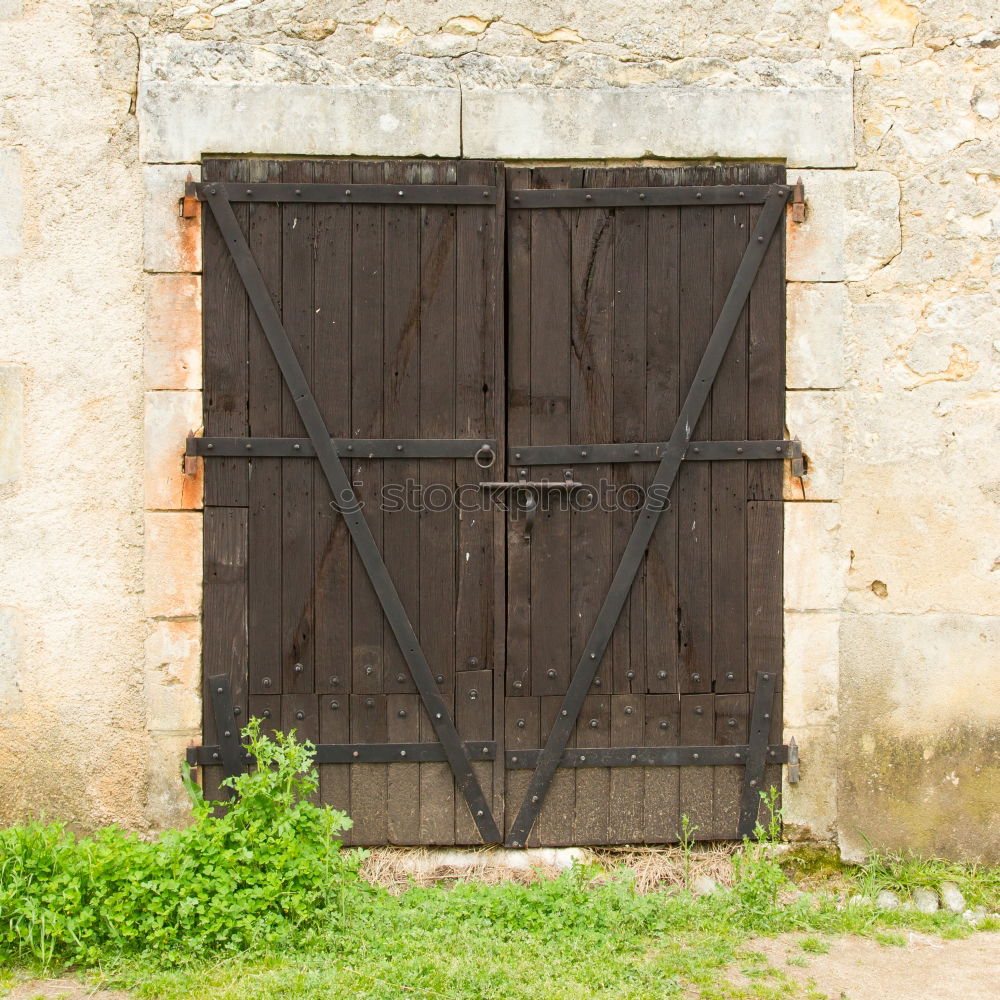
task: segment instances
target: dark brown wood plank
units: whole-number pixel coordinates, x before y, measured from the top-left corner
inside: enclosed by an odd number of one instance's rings
[[[205,433],[209,435],[238,436],[247,434],[247,328],[250,309],[245,289],[211,212],[203,211],[203,325],[204,333],[203,360]],[[248,469],[246,460],[232,458],[205,463],[204,506],[246,506]],[[247,179],[247,161],[209,157],[203,165],[204,179],[234,181]],[[244,233],[247,227],[248,206],[234,205],[234,213]]]
[[[499,263],[495,241],[496,219],[494,206],[460,206],[456,214],[456,288],[460,290],[456,300],[455,405],[454,437],[493,437],[495,429],[495,347],[496,329],[495,297],[491,300],[488,289]],[[495,557],[494,516],[483,510],[457,510],[457,517],[455,647],[456,671],[480,670],[492,659],[493,641],[494,562]],[[471,487],[496,476],[497,468],[483,469],[470,459],[455,462],[456,488],[469,487],[464,494],[473,505],[483,497],[480,491]],[[497,181],[495,164],[472,161],[457,164],[458,183],[492,185]],[[461,807],[456,817],[456,830],[461,818]]]
[[[321,742],[331,744],[342,744],[351,742],[349,696],[345,693],[319,696],[320,734]],[[320,790],[322,801],[332,807],[351,815],[351,766],[343,764],[320,765]],[[343,836],[344,844],[352,842],[353,830],[347,830]]]
[[[315,239],[314,262],[314,355],[319,361],[313,366],[312,385],[318,406],[332,436],[351,437],[352,346],[351,341],[351,267],[353,239],[352,210],[348,205],[315,205],[314,210]],[[351,647],[352,547],[345,520],[332,504],[331,490],[317,461],[313,463],[315,618],[315,667],[316,689],[344,701],[343,720],[347,720],[346,701],[352,674]],[[350,183],[352,170],[348,162],[323,161],[316,165],[316,180],[327,183]],[[346,803],[348,768],[342,768],[343,786],[336,794]]]
[[[388,206],[384,210],[384,273],[383,422],[386,437],[410,437],[420,412],[421,372],[421,338],[420,317],[421,282],[420,259],[421,217],[418,206]],[[383,512],[384,560],[417,636],[421,635],[420,602],[420,516],[408,500],[408,484],[423,482],[420,463],[414,460],[391,460],[381,462],[383,490],[394,502]],[[385,669],[384,684],[386,692],[415,692],[408,667],[387,622],[384,626]],[[390,183],[413,184],[419,180],[419,165],[390,162],[385,164],[385,180]]]
[[[406,763],[388,766],[387,786],[388,802],[388,840],[394,844],[420,844],[419,765]],[[418,742],[420,737],[420,716],[423,711],[418,694],[389,694],[387,698],[388,722],[388,741],[393,742]]]
[[[687,815],[695,840],[713,840],[713,798],[714,790],[713,769],[709,767],[686,766],[681,769],[679,794],[681,815]],[[709,694],[693,694],[680,697],[680,746],[710,745],[714,737],[714,721],[713,696]]]
[[[785,347],[785,279],[784,275],[785,227],[779,222],[759,269],[747,306],[749,317],[748,349],[749,397],[752,402],[748,417],[748,436],[757,439],[782,438],[784,433]],[[782,497],[783,462],[751,462],[748,471],[748,498],[776,501]],[[762,166],[757,166],[762,182],[785,183],[785,168],[772,166],[764,174]],[[751,225],[756,222],[760,210],[755,208],[751,214]]]
[[[714,838],[720,840],[736,840],[744,773],[744,768],[739,766],[714,768],[713,829]],[[749,696],[745,694],[719,694],[714,698],[715,732],[714,745],[735,745],[744,744],[748,741]]]
[[[243,507],[207,507],[204,512],[203,534],[204,548],[202,665],[205,684],[210,676],[223,675],[229,678],[236,721],[242,728],[248,716],[247,685],[247,509]],[[218,744],[218,732],[210,698],[206,686],[203,700],[205,745]],[[175,514],[169,516],[184,517],[189,515]]]
[[[601,443],[613,441],[612,419],[613,375],[611,360],[614,334],[614,217],[609,210],[576,211],[572,216],[572,318],[570,351],[570,436],[566,443]],[[571,514],[570,560],[570,620],[571,664],[577,664],[611,582],[613,569],[611,545],[612,517],[600,506],[600,484],[611,479],[610,465],[581,465],[573,469],[575,480],[591,485],[593,493],[576,495],[582,506]],[[595,691],[611,691],[613,652],[610,647],[602,660],[595,681]],[[606,170],[587,170],[584,174],[584,186],[601,186],[606,182]]]
[[[448,437],[452,435],[455,421],[456,251],[456,206],[425,206],[420,207],[420,437]],[[454,709],[455,648],[454,643],[456,595],[455,562],[457,517],[453,507],[425,504],[419,517],[421,644],[448,707]],[[455,788],[453,776],[447,763],[420,764],[421,841],[432,844],[454,843]],[[425,487],[438,483],[448,489],[454,485],[454,461],[425,461],[420,462],[420,479]],[[457,175],[452,162],[422,163],[418,174],[422,183],[454,183]],[[421,726],[422,739],[436,740],[425,713]]]
[[[576,776],[573,769],[558,769],[552,781],[540,813],[533,828],[537,831],[539,846],[565,846],[571,843],[574,827],[576,808]],[[541,747],[561,707],[562,696],[549,696],[539,699]],[[575,733],[566,746],[570,749],[576,745]]]
[[[681,769],[672,767],[644,767],[643,841],[647,843],[670,843],[680,839],[681,824],[679,786]],[[680,700],[676,695],[654,694],[644,696],[644,746],[672,746],[680,744]]]
[[[455,692],[455,723],[463,741],[492,740],[494,731],[493,693],[494,681],[492,670],[466,670],[457,673]],[[458,799],[455,809],[455,844],[480,844],[482,840],[464,799]],[[488,801],[493,800],[493,766],[487,762],[477,762],[472,765]]]
[[[711,616],[711,471],[707,463],[683,463],[674,492],[678,530],[678,638],[679,652],[678,685],[681,692],[709,691],[711,687],[712,649]],[[711,209],[686,208],[681,211],[680,311],[680,342],[679,383],[682,398],[686,395],[702,358],[715,321],[709,290],[713,263],[713,213]],[[696,438],[710,440],[712,436],[711,410],[706,406],[694,432]]]
[[[281,730],[287,733],[294,730],[298,741],[310,741],[315,744],[319,742],[320,725],[318,696],[310,693],[286,693],[280,695],[281,707]]]
[[[650,440],[666,441],[669,437],[680,406],[678,381],[679,341],[680,213],[678,208],[649,208],[647,244],[646,432]],[[671,508],[662,515],[650,542],[646,557],[646,691],[663,693],[678,690],[678,643],[677,540],[678,522],[675,487]],[[654,170],[650,172],[652,183],[669,183],[668,171]]]
[[[249,632],[254,637],[249,647],[250,691],[261,696],[282,692],[282,618],[274,600],[282,585],[282,460],[274,458],[239,459],[249,466],[249,525],[248,608]],[[248,401],[249,433],[263,437],[281,436],[283,384],[280,370],[258,320],[251,309],[248,346]],[[251,204],[244,210],[249,212],[248,243],[277,308],[282,309],[282,228],[281,209],[275,204]],[[278,161],[254,160],[249,162],[247,181],[272,182],[279,180],[281,165]]]
[[[282,562],[281,590],[282,648],[282,694],[314,692],[314,638],[313,503],[312,492],[314,471],[310,463],[285,459],[282,470],[282,513],[281,528]],[[286,334],[307,380],[311,384],[313,372],[313,230],[314,206],[290,203],[282,206],[282,319]],[[283,385],[281,425],[284,436],[303,436],[305,431],[290,392]],[[307,182],[313,179],[312,165],[304,161],[285,161],[282,170],[282,181]]]
[[[566,830],[567,835],[571,833],[572,843],[581,845],[609,843],[609,797],[611,770],[607,768],[576,768],[575,810],[572,830]],[[580,748],[609,746],[611,742],[611,695],[592,695],[585,698],[576,729],[576,746]]]
[[[782,690],[783,636],[783,505],[781,501],[752,501],[747,504],[747,559],[748,593],[747,617],[748,623],[747,642],[749,685],[753,690],[757,671],[772,671],[778,673],[778,692]]]
[[[531,442],[531,326],[532,236],[530,212],[512,212],[508,220],[507,239],[508,310],[507,405],[508,440],[514,445]],[[505,689],[508,697],[523,697],[532,693],[531,658],[532,609],[531,602],[531,546],[524,538],[524,518],[508,513],[505,518],[507,526],[507,661]],[[530,168],[509,168],[506,173],[509,200],[510,191],[531,188],[531,172]],[[518,469],[514,466],[507,470],[508,478],[516,478]],[[520,778],[513,778],[515,784],[520,784]]]
[[[717,692],[743,692],[746,688],[746,462],[711,462],[712,506],[711,545],[712,575],[712,666],[713,690]],[[710,396],[713,437],[722,440],[743,440],[747,438],[747,313],[745,309],[737,324]],[[714,210],[714,260],[712,285],[715,316],[720,313],[749,239],[749,209],[742,206],[724,206]],[[728,179],[738,182],[745,179],[737,176]]]
[[[505,723],[504,738],[505,748],[515,755],[518,750],[538,750],[541,746],[539,698],[531,697],[507,697],[505,701]],[[508,805],[505,811],[505,834],[509,834],[509,828],[524,797],[531,775],[531,770],[513,770],[506,771],[506,801]],[[536,847],[538,843],[537,825],[529,832],[526,847]]]
[[[645,829],[644,820],[644,799],[646,772],[651,769],[632,767],[610,769],[608,843],[631,844],[643,842]],[[643,747],[644,731],[644,696],[635,694],[613,695],[611,701],[611,746],[626,747]]]
[[[351,805],[350,815],[353,820],[352,842],[356,844],[373,845],[388,843],[387,774],[388,764],[356,764],[351,766],[350,787]],[[351,743],[379,743],[388,741],[387,724],[387,696],[372,694],[359,694],[350,696],[350,721]]]
[[[647,390],[646,321],[648,208],[628,208],[615,211],[614,254],[615,280],[613,371],[613,434],[615,442],[640,442],[648,439],[645,423]],[[628,597],[612,637],[614,692],[646,691],[646,562],[645,558],[637,571]],[[613,565],[618,565],[631,533],[641,499],[635,487],[645,485],[654,472],[649,465],[620,463],[612,466],[612,479],[617,491],[616,509],[612,515],[613,547]],[[624,168],[608,172],[608,187],[638,186],[648,182],[648,171],[642,168]]]
[[[531,258],[530,375],[531,445],[567,443],[570,433],[569,404],[570,389],[571,279],[570,213],[567,209],[531,213]],[[548,491],[540,498],[535,527],[531,537],[531,599],[532,617],[531,648],[532,692],[543,696],[565,693],[574,664],[570,662],[569,585],[571,570],[569,514],[562,491]],[[545,189],[569,187],[572,178],[569,167],[538,168],[532,172],[532,186]],[[563,477],[562,467],[533,467],[532,477],[560,481]],[[572,780],[571,776],[557,776],[555,781]]]
[[[357,205],[353,210],[351,361],[351,407],[352,437],[384,437],[383,364],[383,311],[384,235],[383,208],[377,205]],[[377,597],[357,554],[353,552],[351,569],[352,649],[352,693],[376,693],[383,691],[383,613]],[[352,481],[364,507],[364,514],[377,545],[383,551],[383,518],[378,499],[382,484],[381,461],[355,460],[352,470]],[[352,166],[352,183],[382,183],[384,176],[383,163],[355,162]]]

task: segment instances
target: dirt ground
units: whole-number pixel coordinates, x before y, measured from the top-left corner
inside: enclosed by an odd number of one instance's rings
[[[882,945],[872,940],[849,937],[830,939],[827,954],[814,954],[803,951],[801,935],[757,940],[747,950],[763,953],[772,966],[801,988],[800,995],[818,1000],[817,993],[828,1000],[997,1000],[1000,996],[1000,933],[982,932],[963,940],[946,940],[910,931],[904,946]],[[6,1000],[131,1000],[126,993],[90,990],[71,978],[23,983],[6,995]],[[754,997],[753,984],[736,973],[730,981],[741,980],[742,996]],[[795,964],[805,958],[807,966]],[[773,992],[773,979],[766,988]]]
[[[904,946],[886,946],[872,940],[853,937],[829,939],[829,952],[822,954],[809,954],[801,947],[802,935],[754,941],[750,950],[762,952],[774,967],[804,988],[810,987],[829,1000],[998,1000],[1000,996],[1000,933],[980,932],[962,940],[947,940],[914,932],[904,932],[908,940]],[[789,957],[797,962],[804,958],[809,965],[788,964]]]

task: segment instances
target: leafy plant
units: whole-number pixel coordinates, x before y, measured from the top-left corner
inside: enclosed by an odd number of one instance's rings
[[[357,882],[358,854],[342,852],[337,834],[351,825],[346,815],[308,801],[318,787],[318,777],[311,765],[316,748],[279,733],[271,739],[261,733],[258,719],[243,730],[247,748],[258,764],[254,770],[226,782],[238,795],[229,805],[205,800],[185,767],[184,782],[193,804],[194,824],[149,842],[113,826],[90,837],[78,838],[61,824],[31,824],[0,831],[0,956],[30,956],[41,963],[60,961],[93,963],[110,953],[146,953],[242,951],[294,938],[299,942],[322,926],[335,926],[343,918],[346,886]]]

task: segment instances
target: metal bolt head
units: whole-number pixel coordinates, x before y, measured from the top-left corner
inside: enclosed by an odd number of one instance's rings
[[[407,717],[407,713],[405,709],[400,709],[397,714],[399,718],[405,718]]]
[[[659,728],[662,730],[666,730],[669,728],[669,724],[666,720],[662,720],[659,724]]]
[[[214,760],[218,760],[219,758],[219,753],[215,751],[212,755],[212,759]]]
[[[371,708],[374,707],[374,700],[371,698],[367,698],[365,701],[365,707]]]
[[[516,756],[512,756],[511,758],[511,762],[513,763],[517,763],[518,761],[518,757]]]
[[[627,705],[624,709],[624,714],[629,715],[633,714],[634,710],[633,706]]]
[[[300,710],[296,712],[296,719],[300,721],[304,720],[305,716],[304,712]]]
[[[531,799],[532,804],[533,803],[537,803],[539,801],[539,797],[537,795],[533,795]]]
[[[518,719],[516,723],[517,728],[525,728],[526,724],[525,720],[523,719]]]
[[[590,719],[589,724],[590,728],[594,729],[598,728],[599,724],[598,719]]]
[[[579,759],[580,759],[580,762],[584,762],[586,761],[586,757],[585,755],[581,755]]]
[[[637,755],[635,754],[631,754],[630,757],[630,761],[636,761],[637,759]]]
[[[435,676],[436,683],[441,684],[444,682],[444,677],[441,673]]]
[[[696,683],[701,681],[701,674],[697,672],[691,674],[692,681]]]
[[[264,677],[262,680],[262,685],[264,688],[268,688],[272,686],[272,680],[268,677]]]
[[[693,752],[692,757],[695,761],[700,759],[700,755],[698,753],[694,753]]]
[[[667,673],[665,670],[661,670],[657,672],[658,679],[663,680],[667,679]]]
[[[232,734],[231,731],[227,730],[223,733],[226,738],[230,738]]]
[[[222,694],[224,689],[221,687],[217,687],[217,690],[216,688],[217,693]]]
[[[401,750],[400,752],[400,756],[402,757],[406,757],[407,753],[406,750]]]
[[[360,756],[359,752],[357,751],[353,751],[352,753],[352,757],[357,758]]]
[[[737,759],[741,759],[741,755],[739,752],[735,752],[734,754],[734,758]]]
[[[757,779],[752,779],[750,782],[750,786],[754,788],[757,784]]]
[[[520,681],[515,681],[513,685],[514,689],[517,690],[521,690],[523,687],[523,683]]]
[[[301,445],[297,443],[293,445],[293,450],[297,450],[295,451],[301,450]]]
[[[482,747],[482,751],[485,755],[489,753],[489,749],[487,746],[483,746],[485,747]]]
[[[333,676],[329,678],[329,682],[331,686],[339,686],[340,682],[339,676]]]
[[[736,678],[735,677],[734,673],[730,672],[729,672],[725,675],[727,681],[732,681]]]
[[[304,669],[304,665],[300,662],[294,663],[294,673],[298,674],[302,673]]]
[[[629,670],[626,674],[626,678],[629,680],[633,680],[635,677],[635,671],[631,670]]]
[[[737,723],[735,718],[728,718],[727,721],[727,726],[730,728],[736,728]]]
[[[370,664],[366,664],[364,668],[365,674],[368,676],[372,675],[374,671],[374,667]]]
[[[568,715],[568,711],[564,709],[564,710],[561,711],[561,716],[565,717]]]
[[[335,711],[339,709],[340,706],[338,701],[334,700],[329,703],[330,709]]]
[[[703,706],[698,705],[700,706],[696,706],[694,710],[696,715],[700,715],[704,714],[704,710]]]
[[[547,675],[550,679],[554,679],[557,675],[556,669],[551,668],[546,671]]]
[[[270,709],[264,709],[262,713],[262,717],[266,719],[270,719],[271,717],[271,713]]]
[[[479,666],[479,658],[474,656],[469,658],[469,665],[474,668]]]
[[[470,689],[468,696],[470,700],[477,700],[478,696],[478,691],[475,689]]]

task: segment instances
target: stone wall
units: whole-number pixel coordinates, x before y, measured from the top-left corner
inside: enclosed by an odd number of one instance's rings
[[[785,789],[790,834],[836,840],[854,857],[866,843],[960,856],[1000,857],[996,789],[1000,775],[1000,466],[996,446],[1000,389],[1000,19],[991,0],[850,0],[842,5],[814,0],[523,2],[270,0],[163,4],[156,0],[0,1],[0,478],[0,776],[3,820],[40,808],[84,826],[113,819],[149,831],[184,818],[175,766],[199,722],[200,481],[182,474],[182,438],[200,422],[199,223],[178,218],[175,199],[203,153],[484,156],[533,161],[758,158],[783,160],[806,184],[807,220],[788,229],[788,426],[809,453],[810,477],[787,483],[786,730],[802,746],[802,783]]]

